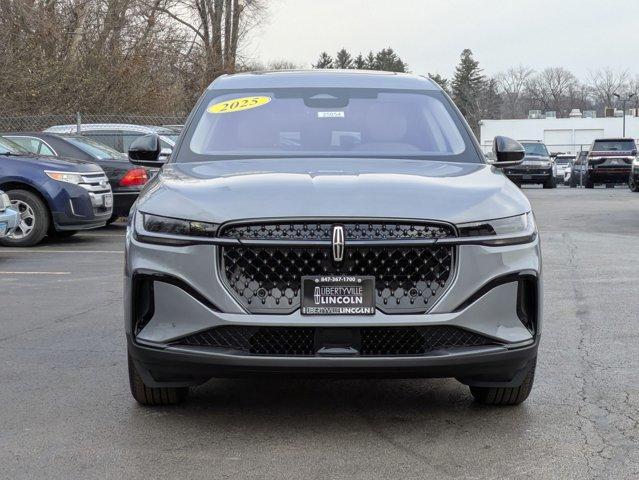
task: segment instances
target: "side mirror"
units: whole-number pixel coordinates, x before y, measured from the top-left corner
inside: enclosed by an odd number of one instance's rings
[[[518,165],[521,164],[525,156],[525,149],[520,143],[513,139],[503,136],[495,136],[493,143],[493,151],[495,158],[493,165],[499,168]]]
[[[159,167],[166,161],[166,157],[161,158],[161,148],[159,136],[156,134],[149,134],[136,138],[130,145],[128,153],[129,160],[136,165],[148,167]]]

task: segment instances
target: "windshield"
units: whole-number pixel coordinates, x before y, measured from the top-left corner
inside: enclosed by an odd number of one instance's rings
[[[19,145],[3,137],[0,137],[0,154],[8,154],[6,153],[22,155],[23,154],[29,154],[29,151],[25,149]]]
[[[522,142],[522,146],[524,147],[526,154],[530,155],[549,156],[548,152],[545,145],[543,143],[533,142],[530,143]]]
[[[636,150],[636,145],[634,140],[602,140],[600,141],[595,141],[592,150],[601,152],[602,151],[631,151]]]
[[[558,165],[566,165],[570,163],[574,159],[570,158],[562,157],[558,157],[555,159],[555,163]]]
[[[65,136],[65,139],[70,143],[96,159],[119,158],[125,157],[125,155],[110,147],[86,137]]]
[[[378,91],[370,89],[280,89],[268,92],[255,92],[243,91],[216,96],[200,107],[199,119],[186,135],[184,143],[189,145],[191,153],[178,155],[177,161],[204,161],[216,157],[289,157],[320,156],[343,157],[385,157],[443,159],[468,162],[481,162],[479,155],[466,154],[470,140],[459,119],[439,93],[408,91]]]

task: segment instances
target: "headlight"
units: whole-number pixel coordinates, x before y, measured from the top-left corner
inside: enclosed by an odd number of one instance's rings
[[[211,238],[216,237],[219,225],[211,223],[160,216],[138,212],[135,214],[136,236],[141,242],[177,245],[187,245],[194,242],[187,237]]]
[[[457,225],[460,237],[487,237],[480,243],[488,245],[511,245],[531,242],[537,237],[537,229],[532,212],[521,215],[484,221],[461,224]]]
[[[78,184],[82,183],[82,174],[74,172],[65,172],[49,171],[45,170],[44,173],[48,176],[54,180],[64,182],[70,183],[78,185]]]
[[[633,160],[632,165],[636,167],[639,167],[639,158],[637,157],[636,156]]]

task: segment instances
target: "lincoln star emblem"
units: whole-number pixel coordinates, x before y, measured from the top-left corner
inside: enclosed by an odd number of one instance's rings
[[[345,247],[344,229],[343,226],[333,226],[332,235],[332,246],[333,260],[340,263],[343,259]]]

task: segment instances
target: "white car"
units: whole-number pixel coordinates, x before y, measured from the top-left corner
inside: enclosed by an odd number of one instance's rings
[[[567,173],[568,176],[572,165],[575,159],[575,154],[558,154],[555,158],[556,173],[556,177],[558,182],[564,182]]]
[[[16,210],[12,208],[10,200],[7,194],[1,191],[0,192],[0,237],[10,235],[20,223],[20,216]]]

